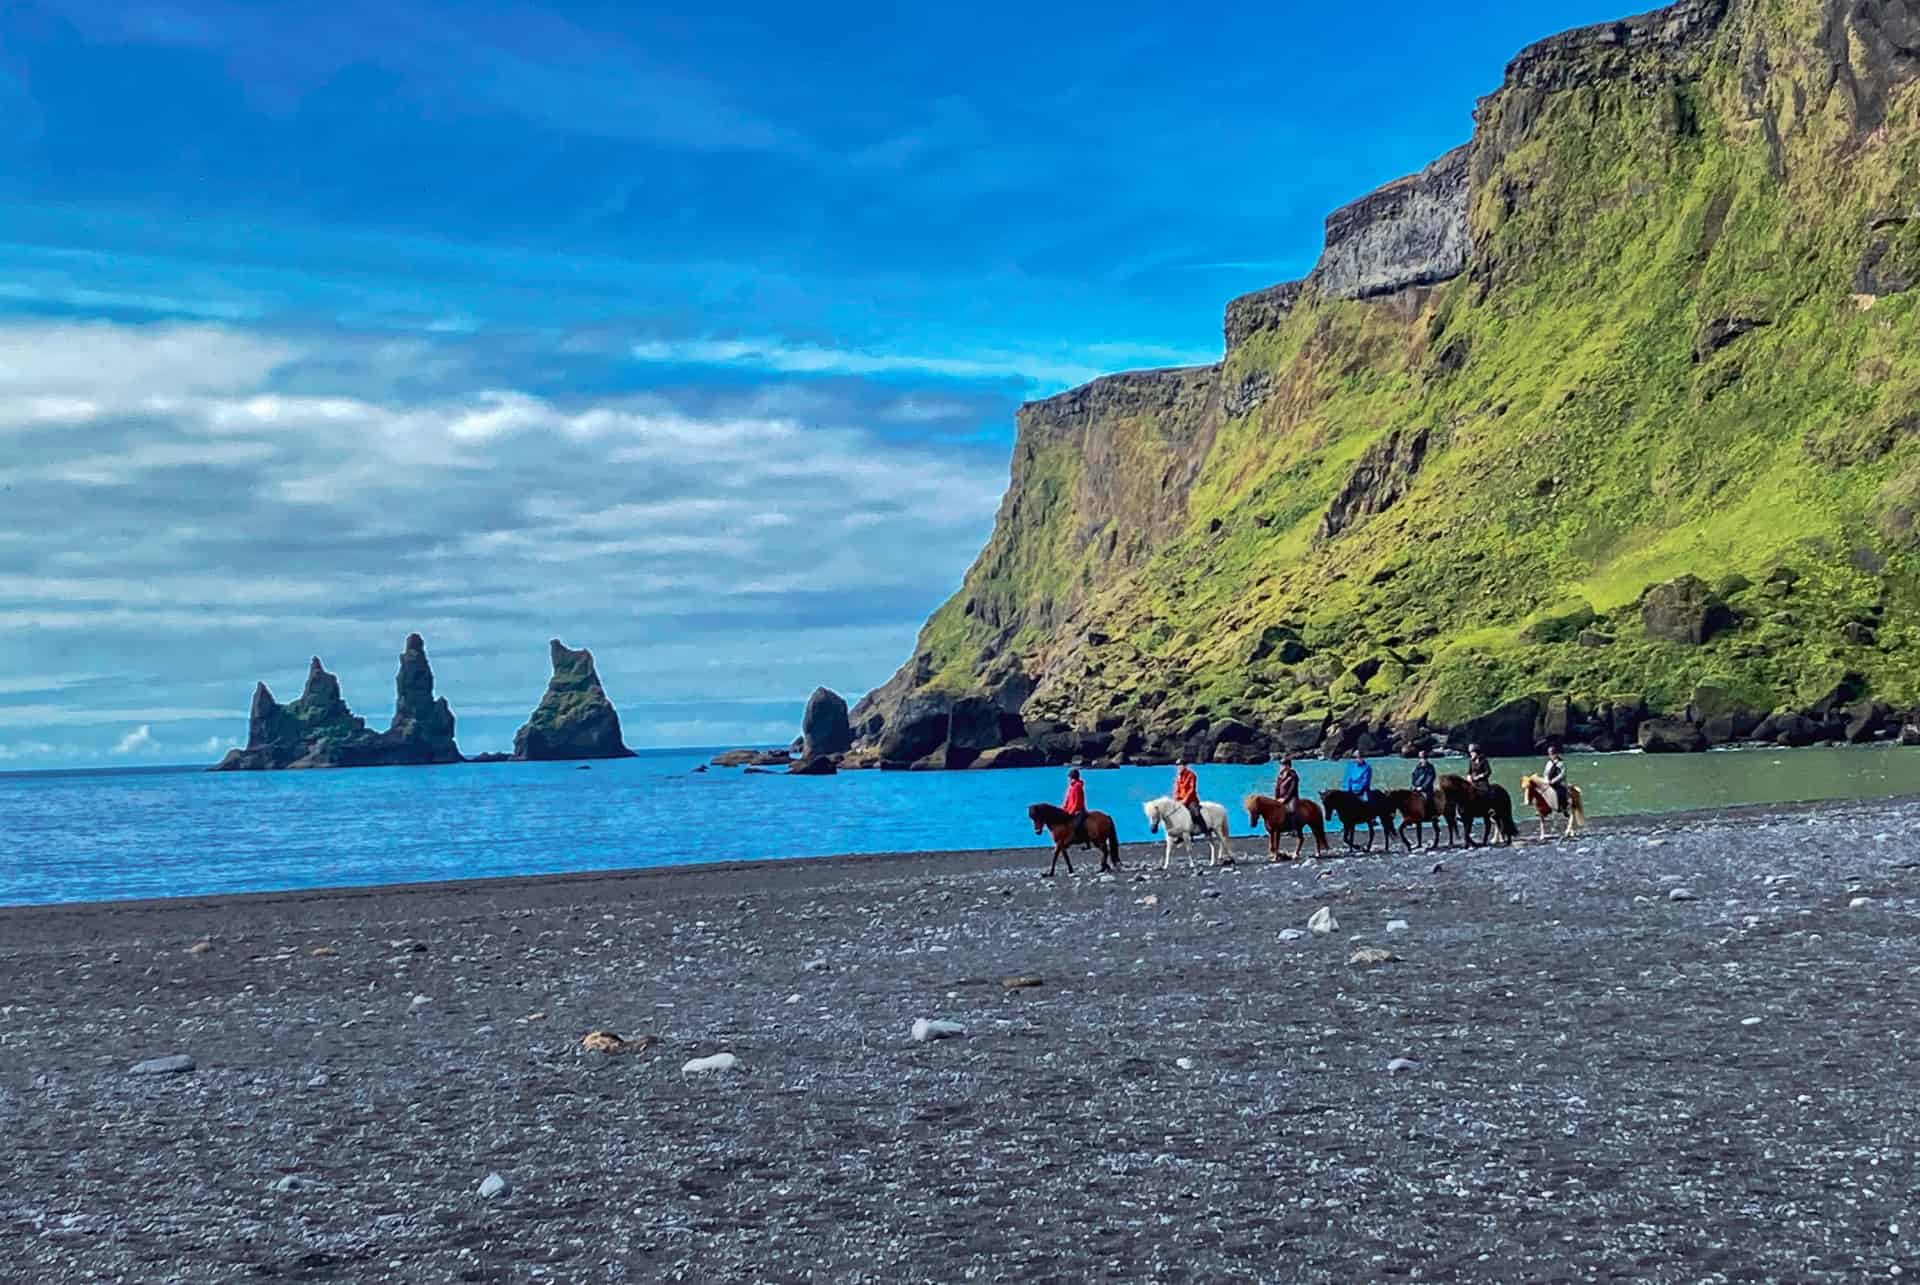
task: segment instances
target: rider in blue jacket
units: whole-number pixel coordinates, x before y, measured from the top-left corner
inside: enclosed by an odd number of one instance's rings
[[[1355,749],[1352,756],[1352,762],[1347,766],[1343,780],[1343,789],[1358,796],[1363,802],[1371,803],[1372,770],[1364,755],[1359,749]]]

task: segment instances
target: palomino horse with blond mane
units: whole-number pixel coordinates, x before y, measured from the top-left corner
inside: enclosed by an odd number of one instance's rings
[[[1268,836],[1270,860],[1277,863],[1285,859],[1298,859],[1301,855],[1308,830],[1312,831],[1316,839],[1318,854],[1324,856],[1328,851],[1323,812],[1319,806],[1310,800],[1297,798],[1290,805],[1270,796],[1251,794],[1243,800],[1248,816],[1249,826],[1264,825]],[[1281,833],[1292,833],[1296,839],[1295,849],[1289,858],[1282,858],[1280,851],[1280,837]]]
[[[1581,793],[1577,786],[1566,786],[1568,799],[1565,809],[1557,808],[1553,787],[1541,776],[1530,774],[1523,777],[1520,783],[1524,801],[1534,807],[1539,820],[1539,840],[1544,841],[1547,837],[1547,820],[1556,811],[1564,811],[1567,817],[1567,826],[1562,838],[1570,838],[1579,827],[1586,824]]]
[[[1164,828],[1166,849],[1163,861],[1163,871],[1169,869],[1175,842],[1185,845],[1190,869],[1197,865],[1191,848],[1198,830],[1187,808],[1170,797],[1163,797],[1145,803],[1143,810],[1150,824],[1150,832],[1157,834]],[[1202,800],[1200,806],[1208,831],[1206,838],[1212,865],[1232,864],[1228,813],[1222,805]]]

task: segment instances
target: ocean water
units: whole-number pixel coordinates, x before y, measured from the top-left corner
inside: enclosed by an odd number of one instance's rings
[[[854,853],[1031,846],[1043,853],[1024,812],[1032,801],[1060,801],[1064,769],[945,773],[848,773],[826,779],[749,774],[731,768],[694,773],[711,751],[677,749],[595,764],[512,764],[218,775],[197,768],[0,774],[0,905],[360,885]],[[1576,756],[1568,762],[1594,816],[1716,806],[1920,793],[1920,750],[1864,748],[1721,752],[1687,756]],[[1116,815],[1124,841],[1149,839],[1141,805],[1171,788],[1168,767],[1086,772],[1090,806]],[[1240,796],[1271,789],[1272,768],[1205,765],[1198,768],[1203,797],[1231,805],[1235,835],[1245,832]],[[1342,764],[1303,763],[1303,786],[1309,794],[1337,783]],[[1410,763],[1377,761],[1377,785],[1404,786]],[[1498,761],[1495,778],[1511,788],[1536,762]],[[1440,759],[1441,771],[1458,770],[1460,760]]]

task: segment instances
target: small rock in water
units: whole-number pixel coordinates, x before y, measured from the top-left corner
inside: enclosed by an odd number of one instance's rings
[[[178,1054],[141,1061],[130,1068],[130,1073],[136,1075],[164,1075],[191,1072],[196,1069],[196,1064],[189,1055]]]
[[[1347,963],[1352,966],[1369,967],[1394,962],[1399,958],[1391,952],[1377,947],[1364,947],[1352,952]]]
[[[1396,933],[1404,933],[1410,930],[1410,924],[1406,920],[1396,919],[1388,922],[1385,931],[1391,934]]]
[[[1301,938],[1306,935],[1301,930],[1295,929],[1283,929],[1278,934],[1279,941],[1293,941]]]
[[[1177,1068],[1186,1071],[1191,1071],[1195,1064],[1192,1058],[1185,1057],[1176,1058],[1175,1064]]]
[[[1414,1060],[1403,1057],[1391,1059],[1386,1068],[1390,1074],[1398,1074],[1416,1069],[1418,1064]]]
[[[921,1018],[914,1022],[911,1033],[913,1040],[917,1042],[928,1042],[965,1036],[967,1032],[965,1027],[952,1021]]]
[[[722,1073],[736,1070],[739,1064],[738,1059],[730,1052],[721,1052],[707,1057],[692,1059],[685,1063],[682,1068],[683,1074]]]
[[[1669,902],[1689,902],[1698,900],[1697,894],[1685,887],[1675,887],[1668,894]]]
[[[1316,935],[1324,936],[1338,930],[1338,922],[1329,907],[1321,907],[1313,913],[1308,922],[1309,931]]]
[[[478,1187],[478,1194],[484,1199],[492,1199],[511,1195],[512,1188],[507,1179],[496,1172],[488,1175]]]

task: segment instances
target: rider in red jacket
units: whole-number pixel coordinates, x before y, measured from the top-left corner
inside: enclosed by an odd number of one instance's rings
[[[1074,833],[1072,842],[1084,844],[1088,842],[1086,830],[1087,807],[1084,784],[1079,771],[1076,767],[1068,772],[1068,788],[1061,808],[1074,819]]]
[[[1197,784],[1197,776],[1183,760],[1179,763],[1173,798],[1188,811],[1194,824],[1195,835],[1207,835],[1209,831],[1202,809]]]

